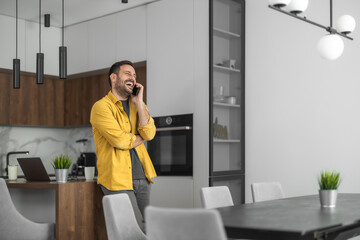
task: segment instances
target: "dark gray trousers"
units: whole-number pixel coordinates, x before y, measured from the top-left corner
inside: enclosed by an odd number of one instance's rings
[[[124,193],[128,194],[129,197],[134,211],[135,217],[138,223],[140,228],[145,232],[144,217],[144,210],[147,205],[149,205],[149,201],[151,184],[149,183],[147,179],[139,179],[137,180],[133,180],[133,190],[127,190],[113,191],[109,190],[103,186],[101,185],[100,185],[102,190],[105,196],[106,195]]]

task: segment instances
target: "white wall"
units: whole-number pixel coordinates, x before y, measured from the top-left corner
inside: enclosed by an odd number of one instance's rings
[[[269,9],[267,0],[246,1],[246,201],[251,202],[250,183],[262,181],[280,181],[283,186],[286,196],[293,196],[317,193],[317,177],[320,171],[326,169],[340,171],[344,177],[339,192],[360,192],[360,175],[358,170],[360,166],[360,70],[359,66],[360,58],[360,34],[359,23],[353,35],[354,41],[344,39],[345,47],[343,55],[336,61],[327,61],[320,58],[316,50],[317,41],[327,32],[314,26]],[[306,18],[329,26],[329,1],[310,1]],[[360,23],[360,2],[356,0],[334,1],[334,21],[343,14],[350,14]]]

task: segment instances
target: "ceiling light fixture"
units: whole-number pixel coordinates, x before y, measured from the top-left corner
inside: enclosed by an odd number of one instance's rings
[[[66,79],[67,77],[67,49],[64,45],[64,0],[62,0],[62,46],[59,47],[59,78],[62,79]]]
[[[122,0],[122,3],[128,3],[128,0]]]
[[[304,17],[298,15],[306,10],[309,0],[269,0],[269,8],[275,10],[293,17],[311,24],[324,29],[329,33],[321,38],[318,43],[317,49],[321,57],[328,60],[333,60],[341,56],[344,48],[344,44],[341,37],[353,40],[352,38],[347,35],[352,32],[355,28],[356,24],[354,18],[348,15],[344,15],[339,18],[336,24],[336,28],[333,28],[333,2],[334,1],[330,0],[330,26],[326,26],[319,24]],[[284,8],[285,10],[281,9]]]
[[[44,82],[44,55],[45,54],[41,53],[41,0],[39,0],[39,53],[37,53],[36,60],[36,83],[39,84],[43,84]]]
[[[16,0],[16,58],[14,59],[13,60],[13,88],[15,89],[19,89],[20,87],[20,59],[17,58],[18,53],[18,0]]]

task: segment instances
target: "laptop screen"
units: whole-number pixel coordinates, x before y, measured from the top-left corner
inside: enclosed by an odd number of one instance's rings
[[[38,157],[34,157],[30,158],[17,158],[17,159],[22,170],[27,181],[50,181],[50,179],[46,170],[40,158]]]

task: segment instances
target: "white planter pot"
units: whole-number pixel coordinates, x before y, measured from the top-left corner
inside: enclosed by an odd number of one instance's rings
[[[337,196],[338,191],[336,190],[319,190],[319,194],[321,207],[328,208],[332,208],[336,206]]]
[[[68,170],[70,169],[55,169],[56,182],[61,183],[65,183],[67,182],[68,174]]]

